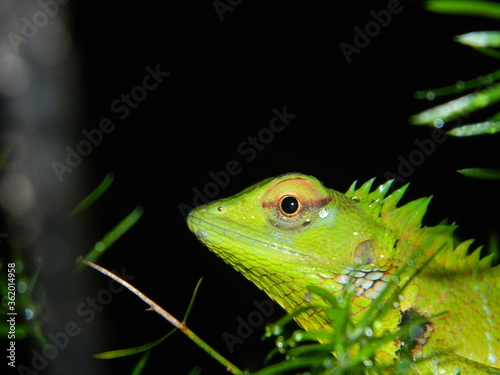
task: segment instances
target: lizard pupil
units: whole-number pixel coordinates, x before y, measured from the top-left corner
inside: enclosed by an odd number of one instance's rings
[[[299,210],[299,206],[300,204],[297,198],[296,198],[292,196],[288,196],[284,198],[283,198],[281,202],[280,207],[283,213],[290,215],[291,215],[295,213]]]

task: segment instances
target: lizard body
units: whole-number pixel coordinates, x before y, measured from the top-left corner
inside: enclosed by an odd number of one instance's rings
[[[422,227],[421,221],[430,199],[422,198],[398,207],[397,203],[403,196],[406,186],[386,196],[392,183],[386,183],[371,191],[372,179],[357,189],[354,183],[345,194],[326,188],[314,177],[293,173],[262,181],[229,198],[219,200],[194,209],[188,217],[188,226],[200,241],[265,292],[288,312],[312,301],[321,305],[313,311],[306,310],[294,319],[307,331],[333,329],[318,298],[308,292],[307,285],[318,285],[338,296],[348,287],[354,288],[351,310],[353,322],[359,321],[367,309],[386,287],[396,273],[400,280],[389,293],[399,293],[399,302],[384,317],[378,334],[385,330],[395,332],[409,315],[429,317],[411,349],[412,358],[432,357],[437,352],[447,353],[432,360],[415,363],[414,374],[500,374],[500,267],[491,267],[491,256],[480,259],[480,248],[467,256],[471,241],[466,241],[454,247],[453,232],[456,227],[442,224],[434,227]],[[376,358],[381,364],[396,360],[402,343],[395,341],[382,347]],[[402,265],[407,261],[417,267],[433,257],[415,278],[410,279],[410,271],[401,274]],[[397,289],[409,279],[409,285],[402,290]]]

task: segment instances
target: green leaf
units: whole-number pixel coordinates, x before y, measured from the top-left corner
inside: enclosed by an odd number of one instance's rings
[[[141,358],[136,365],[131,374],[132,375],[140,375],[143,371],[146,365],[150,355],[150,352],[146,352]]]
[[[101,183],[85,198],[71,211],[70,216],[72,216],[84,210],[93,203],[108,189],[112,182],[113,182],[114,178],[113,174],[107,174]]]
[[[452,136],[459,137],[464,137],[481,135],[488,134],[494,134],[500,131],[500,121],[486,121],[480,123],[461,126],[453,129],[447,132],[447,134]]]
[[[312,358],[298,358],[291,361],[286,361],[273,365],[269,366],[254,373],[251,375],[268,375],[283,374],[288,371],[302,369],[308,369],[312,367],[317,367],[323,362],[323,358],[310,357]]]
[[[137,207],[109,232],[106,234],[102,240],[96,243],[91,251],[85,255],[84,259],[94,262],[116,241],[132,227],[139,219],[143,213],[143,209],[141,207]]]
[[[200,278],[197,283],[193,292],[192,296],[185,314],[183,319],[183,323],[185,323],[191,312],[194,305],[194,304],[199,288],[201,285],[203,278]]]
[[[488,244],[488,248],[489,254],[492,254],[492,261],[494,264],[498,264],[496,263],[500,257],[500,244],[499,237],[497,233],[491,233],[489,239]]]
[[[494,84],[496,85],[484,89],[474,93],[469,94],[443,104],[434,107],[410,117],[410,122],[415,125],[429,125],[439,127],[443,126],[444,123],[457,117],[464,116],[472,112],[476,111],[494,103],[500,101],[500,84]]]
[[[472,32],[456,36],[455,39],[457,42],[474,47],[500,47],[500,31],[482,31],[478,32]]]
[[[461,93],[462,92],[476,87],[488,85],[500,79],[500,69],[489,74],[482,76],[466,81],[458,81],[453,85],[451,85],[439,88],[426,90],[416,91],[413,96],[417,99],[422,99],[433,100],[436,98],[448,95]],[[492,50],[485,48],[480,50],[481,51]]]
[[[178,329],[173,329],[165,335],[159,339],[153,341],[136,347],[116,350],[98,353],[93,355],[94,358],[101,359],[112,359],[136,354],[147,351],[153,348],[158,345],[175,332]],[[185,322],[193,308],[196,297],[203,278],[200,278],[197,283],[193,292],[192,296],[185,314],[183,322]]]
[[[500,169],[475,168],[466,168],[468,169],[463,169],[456,171],[467,177],[479,179],[483,179],[500,180]]]
[[[496,112],[494,115],[490,116],[488,120],[491,121],[500,121],[500,112]]]
[[[201,374],[202,371],[200,367],[198,366],[195,367],[190,371],[188,375],[197,375]]]
[[[114,350],[98,353],[93,355],[94,358],[101,359],[111,359],[128,356],[144,352],[151,349],[156,346],[162,342],[176,331],[176,329],[173,329],[167,333],[167,334],[160,338],[151,342],[131,348]]]
[[[265,332],[262,338],[262,340],[269,337],[274,336],[280,336],[283,332],[283,327],[287,324],[291,322],[296,316],[309,309],[315,308],[312,304],[311,305],[303,306],[295,310],[291,313],[285,315],[276,322],[274,324],[270,324],[265,327]]]
[[[500,51],[497,50],[493,48],[489,48],[485,47],[486,48],[476,48],[475,51],[477,51],[489,57],[497,59],[500,59]]]
[[[477,16],[500,19],[500,4],[487,1],[461,1],[435,0],[433,1],[427,1],[425,5],[428,10],[439,13],[462,15]]]

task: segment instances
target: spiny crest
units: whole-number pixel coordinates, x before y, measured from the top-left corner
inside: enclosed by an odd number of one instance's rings
[[[370,179],[357,189],[355,181],[344,195],[356,201],[368,212],[382,219],[386,227],[394,231],[400,239],[405,239],[411,248],[412,252],[422,251],[422,255],[426,257],[436,255],[435,262],[448,270],[469,272],[483,279],[488,279],[491,284],[500,286],[500,266],[491,267],[493,253],[481,259],[480,255],[482,247],[477,248],[469,255],[469,251],[474,240],[467,240],[455,246],[453,234],[457,227],[455,224],[449,225],[442,223],[433,227],[422,227],[422,220],[432,197],[419,198],[399,207],[397,206],[409,185],[407,184],[386,196],[391,187],[394,180],[390,180],[370,191],[375,179]],[[401,255],[408,257],[414,256],[415,254],[402,251]]]
[[[411,202],[401,207],[397,207],[398,202],[400,201],[409,185],[407,184],[400,188],[393,191],[387,198],[386,196],[395,180],[389,180],[372,191],[370,191],[375,179],[373,178],[362,185],[360,188],[356,189],[356,182],[353,183],[345,194],[348,197],[356,201],[368,212],[376,216],[384,216],[389,214],[401,216],[410,211],[415,211],[415,207],[407,205],[419,205],[420,203]],[[419,220],[413,215],[412,225]],[[421,207],[417,212],[422,212],[425,213],[425,207]]]

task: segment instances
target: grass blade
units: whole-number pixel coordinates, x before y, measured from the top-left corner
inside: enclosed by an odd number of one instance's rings
[[[148,352],[144,354],[138,362],[132,372],[131,375],[140,375],[143,371],[146,365],[150,355],[150,353]]]
[[[432,100],[436,98],[448,95],[461,93],[461,92],[481,86],[484,86],[492,83],[500,79],[500,69],[489,74],[482,76],[466,81],[459,81],[453,85],[451,85],[439,88],[426,90],[416,91],[413,96],[417,99],[423,99]],[[489,49],[480,49],[480,51],[491,50]]]
[[[143,209],[141,207],[137,207],[109,232],[106,234],[102,240],[96,243],[91,251],[85,255],[84,259],[94,262],[116,241],[132,227],[139,219],[143,213]]]
[[[472,32],[456,36],[455,39],[458,42],[469,46],[482,48],[483,47],[500,47],[500,31],[480,31],[478,32]]]
[[[464,137],[481,135],[488,134],[494,134],[500,131],[500,121],[485,121],[480,123],[461,126],[453,129],[447,132],[447,134],[452,136],[459,137]]]
[[[475,168],[466,168],[468,169],[463,169],[456,171],[467,177],[479,179],[498,180],[500,180],[500,169]]]
[[[484,89],[474,93],[469,94],[434,107],[419,113],[410,117],[410,122],[414,125],[421,125],[442,126],[445,122],[453,119],[457,117],[463,116],[483,108],[496,102],[500,101],[500,84],[494,84],[496,85]]]
[[[426,1],[426,8],[431,11],[438,13],[461,15],[489,17],[488,18],[500,19],[500,4],[487,1],[445,1],[435,0],[435,1]]]
[[[72,216],[82,211],[88,207],[93,203],[108,189],[112,182],[113,182],[114,178],[113,174],[108,174],[98,186],[86,197],[71,211],[70,216]]]
[[[92,356],[97,359],[113,359],[132,355],[147,351],[153,348],[162,342],[176,331],[178,329],[173,329],[161,338],[145,344],[130,348],[113,350],[94,354]]]

